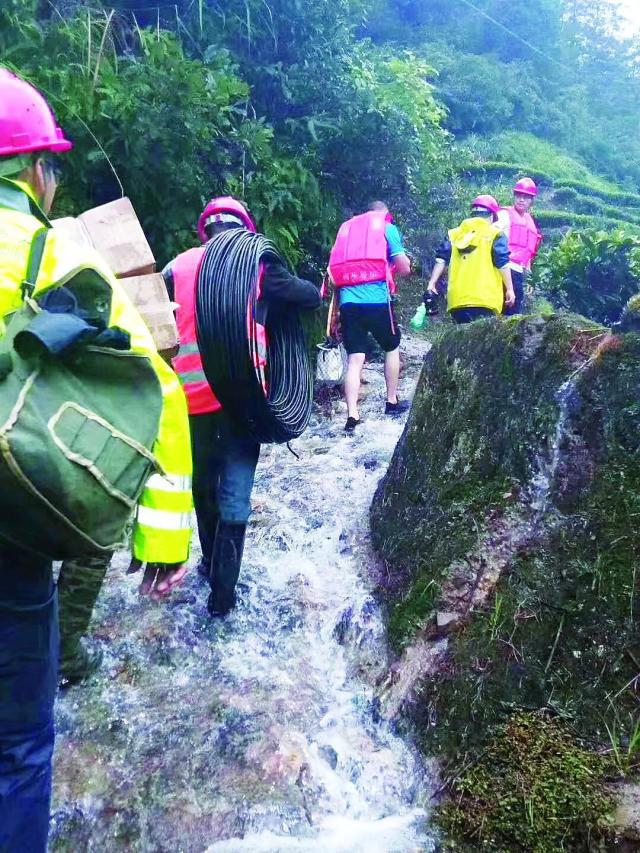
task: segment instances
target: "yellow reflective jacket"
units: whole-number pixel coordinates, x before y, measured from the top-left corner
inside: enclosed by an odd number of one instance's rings
[[[191,531],[190,519],[192,506],[190,437],[186,403],[181,386],[175,374],[158,354],[149,330],[98,252],[80,244],[52,228],[48,235],[35,290],[36,296],[57,283],[68,281],[81,269],[95,269],[111,290],[111,311],[109,325],[119,327],[130,334],[131,349],[148,356],[160,382],[163,396],[163,406],[158,434],[153,451],[164,473],[151,475],[141,497],[136,515],[133,539],[133,555],[142,561],[178,563],[188,559]],[[6,317],[20,307],[22,301],[21,284],[24,279],[31,242],[35,232],[49,221],[37,203],[30,187],[24,183],[0,178],[0,336],[4,334]]]
[[[447,306],[449,311],[459,308],[471,307],[486,308],[501,314],[503,308],[504,294],[502,277],[494,265],[492,252],[494,240],[501,235],[500,229],[483,217],[472,217],[465,220],[456,228],[449,231],[449,240],[451,244],[451,256],[447,297]]]

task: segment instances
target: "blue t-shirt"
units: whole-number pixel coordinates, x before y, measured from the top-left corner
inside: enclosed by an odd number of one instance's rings
[[[358,285],[343,287],[339,289],[341,305],[348,304],[363,304],[372,305],[389,303],[389,289],[386,281],[377,281]],[[388,223],[385,230],[385,235],[387,242],[387,258],[391,262],[394,257],[405,253],[401,235],[398,229],[395,225]]]

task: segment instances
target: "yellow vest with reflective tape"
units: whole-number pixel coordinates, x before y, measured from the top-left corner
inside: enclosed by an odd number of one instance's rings
[[[492,250],[494,241],[502,232],[492,223],[483,217],[473,217],[463,221],[458,227],[449,231],[449,240],[451,244],[451,256],[447,297],[447,306],[449,311],[459,308],[470,307],[487,308],[498,313],[502,313],[504,300],[503,282],[500,273],[493,264]]]
[[[111,287],[111,312],[109,324],[129,332],[132,350],[147,355],[159,379],[163,396],[163,406],[158,435],[152,451],[164,473],[151,476],[140,499],[135,521],[133,539],[133,553],[140,561],[178,563],[188,558],[191,535],[191,472],[192,466],[188,417],[184,394],[176,375],[158,354],[148,328],[100,255],[89,247],[79,244],[52,228],[48,236],[35,290],[36,296],[53,285],[67,281],[80,269],[95,268]],[[30,187],[22,182],[0,180],[0,336],[4,333],[6,317],[22,305],[21,285],[25,275],[30,246],[34,233],[48,220],[37,204]]]

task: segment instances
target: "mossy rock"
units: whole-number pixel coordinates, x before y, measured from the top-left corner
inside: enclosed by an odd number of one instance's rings
[[[451,757],[483,746],[487,731],[515,708],[549,707],[572,720],[579,731],[606,742],[612,725],[623,736],[635,726],[640,635],[638,628],[640,545],[640,335],[611,336],[600,327],[575,315],[485,321],[445,332],[427,356],[407,427],[372,504],[372,539],[389,566],[381,593],[390,609],[390,637],[398,650],[426,632],[438,611],[451,609],[442,594],[460,568],[500,560],[504,566],[491,594],[473,608],[450,639],[447,665],[424,685],[413,711],[425,750]],[[506,557],[503,549],[506,535],[514,534]]]
[[[604,782],[608,767],[603,758],[576,741],[574,733],[561,721],[542,714],[515,714],[491,739],[482,756],[453,783],[451,799],[437,811],[436,818],[449,837],[445,847],[459,851],[491,850],[495,853],[547,853],[570,850],[603,850],[613,822],[613,802]]]

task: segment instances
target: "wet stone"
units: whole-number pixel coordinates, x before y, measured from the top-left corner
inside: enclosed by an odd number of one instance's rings
[[[323,746],[319,748],[319,752],[333,770],[335,770],[337,766],[338,762],[338,753],[333,747],[329,746]]]
[[[460,619],[460,614],[457,612],[438,612],[436,616],[436,625],[439,630],[447,629],[449,630],[456,626]]]

